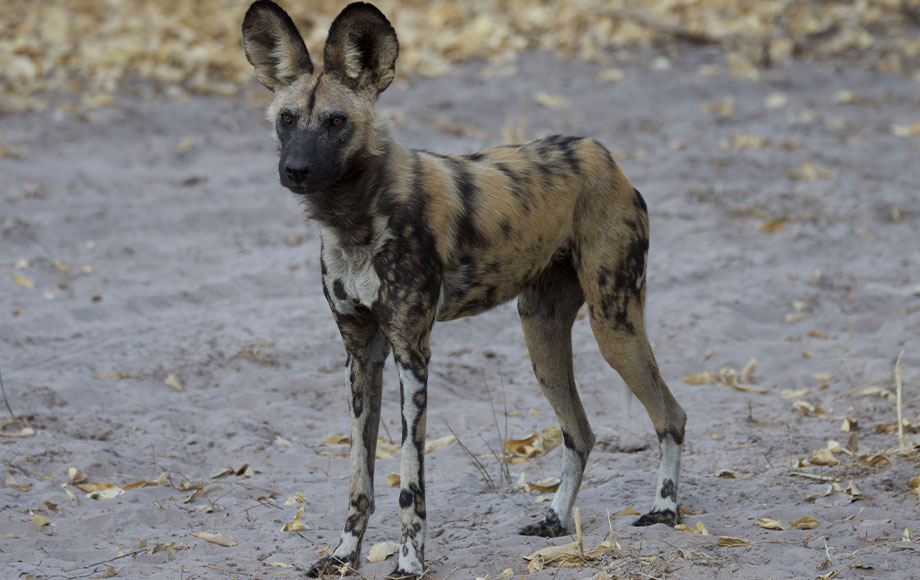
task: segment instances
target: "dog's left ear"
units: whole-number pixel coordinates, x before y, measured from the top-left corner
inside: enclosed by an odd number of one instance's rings
[[[385,16],[376,7],[367,3],[357,2],[349,5],[337,16],[331,26],[324,50],[324,66],[327,74],[333,75],[347,85],[358,91],[373,90],[375,98],[390,85],[395,76],[395,63],[399,50],[398,43],[395,31]]]

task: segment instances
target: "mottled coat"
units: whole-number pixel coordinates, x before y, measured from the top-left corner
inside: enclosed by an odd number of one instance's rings
[[[572,367],[571,328],[580,307],[587,301],[590,322],[603,355],[647,408],[661,442],[659,480],[651,510],[636,522],[641,525],[678,522],[677,484],[685,415],[660,376],[644,330],[644,303],[649,237],[647,205],[602,144],[589,138],[552,136],[521,145],[497,147],[468,155],[444,155],[407,148],[396,141],[374,111],[374,103],[394,78],[398,47],[395,31],[385,17],[369,3],[348,5],[331,25],[321,67],[315,67],[291,18],[275,4],[265,0],[253,3],[243,23],[244,48],[260,82],[276,94],[268,112],[280,150],[279,173],[282,184],[302,197],[321,230],[323,289],[343,338],[347,356],[347,388],[352,427],[350,503],[343,534],[333,553],[315,564],[309,574],[314,577],[344,565],[357,566],[368,517],[374,508],[373,477],[383,363],[392,351],[400,377],[403,438],[400,494],[401,548],[394,577],[423,575],[426,515],[423,450],[425,434],[430,331],[435,321],[474,315],[517,297],[525,337],[536,377],[560,420],[564,441],[562,481],[546,517],[520,530],[523,534],[557,536],[566,533],[588,455],[595,440],[576,390]]]

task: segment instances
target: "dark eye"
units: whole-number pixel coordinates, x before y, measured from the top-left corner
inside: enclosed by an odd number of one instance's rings
[[[336,116],[331,118],[331,125],[335,127],[338,127],[344,124],[345,120],[345,116]]]
[[[291,114],[287,113],[281,113],[280,117],[283,123],[290,125],[293,121],[293,118]]]

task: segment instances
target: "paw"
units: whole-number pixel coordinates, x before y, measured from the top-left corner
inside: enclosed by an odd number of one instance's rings
[[[424,576],[424,572],[421,575],[410,572],[403,571],[398,567],[386,577],[386,580],[418,580]]]
[[[354,569],[349,562],[330,555],[322,558],[313,565],[307,573],[307,578],[320,578],[326,575],[334,575],[337,577],[341,575],[344,567],[350,571]]]
[[[638,526],[648,526],[656,524],[664,524],[672,527],[679,523],[679,516],[676,510],[667,509],[662,511],[654,511],[644,514],[631,525]]]
[[[567,531],[558,520],[550,520],[544,519],[539,522],[525,526],[518,531],[520,535],[530,536],[553,537],[558,537],[567,535]]]

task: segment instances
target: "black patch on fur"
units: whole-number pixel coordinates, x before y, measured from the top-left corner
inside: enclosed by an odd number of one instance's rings
[[[333,283],[333,293],[336,298],[341,301],[345,301],[348,297],[345,291],[344,284],[340,279],[336,279]]]
[[[666,427],[662,432],[658,433],[660,443],[664,438],[669,436],[676,444],[680,445],[683,443],[684,435],[684,429],[679,426]]]
[[[354,389],[352,397],[352,409],[354,417],[359,417],[363,412],[364,399],[362,391],[358,389]]]
[[[459,247],[476,247],[484,245],[486,240],[476,226],[476,218],[477,198],[480,193],[474,182],[472,174],[463,162],[453,158],[448,158],[454,176],[454,180],[462,205],[462,209],[455,223]]]
[[[319,75],[311,91],[308,101],[307,111],[308,115],[312,115],[315,105],[315,99],[316,93],[322,79],[325,74],[325,71]]]
[[[525,214],[529,214],[530,210],[530,201],[527,189],[526,179],[511,169],[507,164],[500,162],[495,162],[495,167],[505,175],[509,182],[512,193],[521,204]]]
[[[634,189],[636,207],[642,211],[642,212],[647,214],[648,209],[645,201],[640,192],[635,188]]]
[[[576,449],[575,443],[572,437],[567,431],[563,430],[562,433],[564,446],[575,451]]]
[[[668,498],[675,502],[677,501],[677,494],[676,487],[674,483],[671,479],[666,479],[663,483],[660,492],[661,498]]]
[[[474,162],[478,162],[484,159],[486,154],[479,152],[475,153],[474,153],[464,156],[469,160]]]

